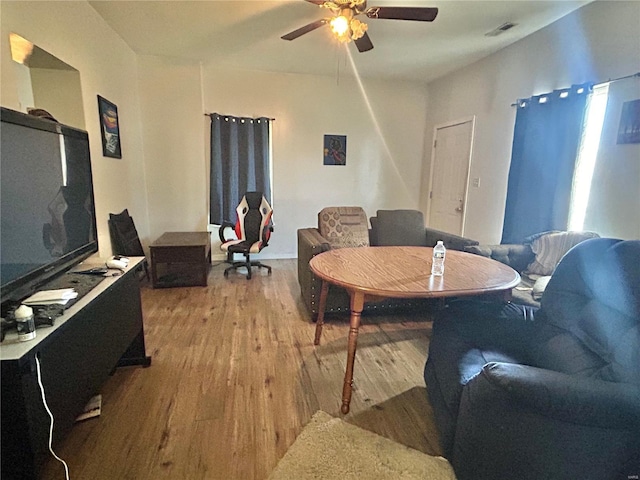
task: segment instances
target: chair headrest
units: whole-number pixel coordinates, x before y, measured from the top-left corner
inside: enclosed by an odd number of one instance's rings
[[[263,192],[246,192],[244,196],[250,209],[259,209],[261,205],[263,197]]]

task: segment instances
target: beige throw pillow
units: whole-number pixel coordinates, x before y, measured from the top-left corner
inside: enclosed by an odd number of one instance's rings
[[[368,223],[366,214],[361,207],[328,207],[320,211],[318,218],[319,234],[326,239],[332,248],[339,248],[369,246],[369,238]]]

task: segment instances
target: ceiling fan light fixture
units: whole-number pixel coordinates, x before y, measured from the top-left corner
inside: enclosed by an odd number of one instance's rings
[[[363,14],[372,19],[381,19],[404,20],[426,22],[432,22],[438,14],[438,8],[432,7],[375,7],[367,8],[367,0],[304,0],[322,8],[330,10],[332,14],[329,18],[324,18],[308,24],[280,37],[285,40],[293,40],[308,33],[328,24],[332,35],[341,43],[347,43],[354,40],[355,45],[360,53],[367,52],[374,48],[367,32],[368,28],[367,24],[353,17]]]
[[[332,30],[335,35],[339,38],[343,36],[348,36],[349,30],[349,19],[342,15],[339,15],[330,20],[330,25]]]
[[[330,20],[330,27],[336,38],[342,43],[346,43],[352,40],[357,40],[363,37],[368,27],[368,25],[354,18],[354,12],[349,8],[343,8],[338,14]]]
[[[367,24],[356,19],[353,19],[350,24],[351,32],[351,40],[357,40],[363,37],[366,32],[368,28]]]

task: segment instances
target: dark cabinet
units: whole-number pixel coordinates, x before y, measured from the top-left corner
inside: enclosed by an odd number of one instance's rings
[[[92,396],[96,394],[113,369],[120,365],[150,365],[150,359],[146,355],[139,283],[134,272],[135,262],[124,275],[113,280],[109,279],[88,294],[83,302],[73,306],[63,316],[59,325],[30,348],[25,344],[22,354],[12,356],[11,348],[2,347],[1,378],[1,435],[2,479],[23,479],[37,478],[38,467],[48,452],[48,443],[50,419],[43,404],[37,377],[36,356],[39,361],[42,380],[48,405],[55,419],[53,447],[71,430],[77,416]]]

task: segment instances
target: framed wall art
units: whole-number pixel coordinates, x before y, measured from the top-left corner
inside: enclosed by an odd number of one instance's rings
[[[324,158],[323,165],[346,165],[347,137],[343,135],[324,135],[324,145],[323,156]]]
[[[114,158],[122,158],[118,114],[116,105],[102,97],[98,94],[98,103],[103,152],[103,156]]]
[[[629,101],[623,103],[617,138],[617,144],[621,144],[640,143],[640,99],[637,100]]]

